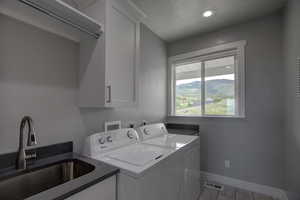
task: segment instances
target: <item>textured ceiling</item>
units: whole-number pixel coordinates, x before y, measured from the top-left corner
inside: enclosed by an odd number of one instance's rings
[[[199,33],[216,30],[223,27],[243,22],[262,16],[269,14],[281,8],[285,4],[286,0],[131,0],[137,7],[145,13],[147,17],[142,21],[163,39],[168,42],[184,38]],[[202,12],[210,8],[216,12],[215,16],[208,18],[202,18]]]

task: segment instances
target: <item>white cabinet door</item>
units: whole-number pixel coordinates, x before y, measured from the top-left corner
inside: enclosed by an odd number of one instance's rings
[[[139,24],[122,6],[111,1],[107,9],[106,44],[106,82],[108,99],[107,104],[114,107],[123,106],[129,106],[136,103],[136,85],[136,77],[138,61],[139,41]]]
[[[67,200],[116,200],[116,177],[114,176],[112,177],[107,179],[82,191],[66,199]]]
[[[79,96],[79,103],[80,107],[121,107],[135,105],[137,101],[138,92],[137,75],[137,71],[139,63],[140,24],[132,9],[129,8],[125,0],[98,0],[83,12],[99,21],[104,27],[104,32],[98,40],[87,38],[83,38],[80,45],[80,70],[79,77],[80,81]]]
[[[184,200],[196,200],[199,198],[201,186],[200,183],[200,147],[196,146],[194,146],[194,147],[188,150],[185,154],[184,159],[185,157],[184,164],[184,176],[183,187],[183,191],[181,199]]]

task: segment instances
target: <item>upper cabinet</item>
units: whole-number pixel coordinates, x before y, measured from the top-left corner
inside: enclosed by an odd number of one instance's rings
[[[81,39],[80,46],[80,59],[79,82],[79,107],[118,107],[131,106],[137,103],[138,92],[137,75],[139,60],[140,28],[140,24],[135,14],[126,3],[118,2],[114,0],[99,0],[91,6],[83,10],[86,14],[100,22],[104,28],[104,34],[97,40],[87,37]]]

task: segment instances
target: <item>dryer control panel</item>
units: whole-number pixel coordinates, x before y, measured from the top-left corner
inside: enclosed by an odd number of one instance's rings
[[[158,123],[156,124],[152,124],[139,127],[138,132],[141,139],[141,140],[145,140],[160,136],[162,136],[168,134],[168,132],[164,124],[162,123]]]

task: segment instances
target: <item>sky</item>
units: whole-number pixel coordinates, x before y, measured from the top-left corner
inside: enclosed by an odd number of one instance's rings
[[[222,75],[216,76],[207,77],[206,76],[205,81],[214,80],[218,80],[222,79],[229,80],[234,80],[234,74],[230,74],[226,75]],[[176,85],[178,85],[190,83],[197,81],[201,81],[201,78],[195,78],[193,79],[177,80],[176,83]]]

